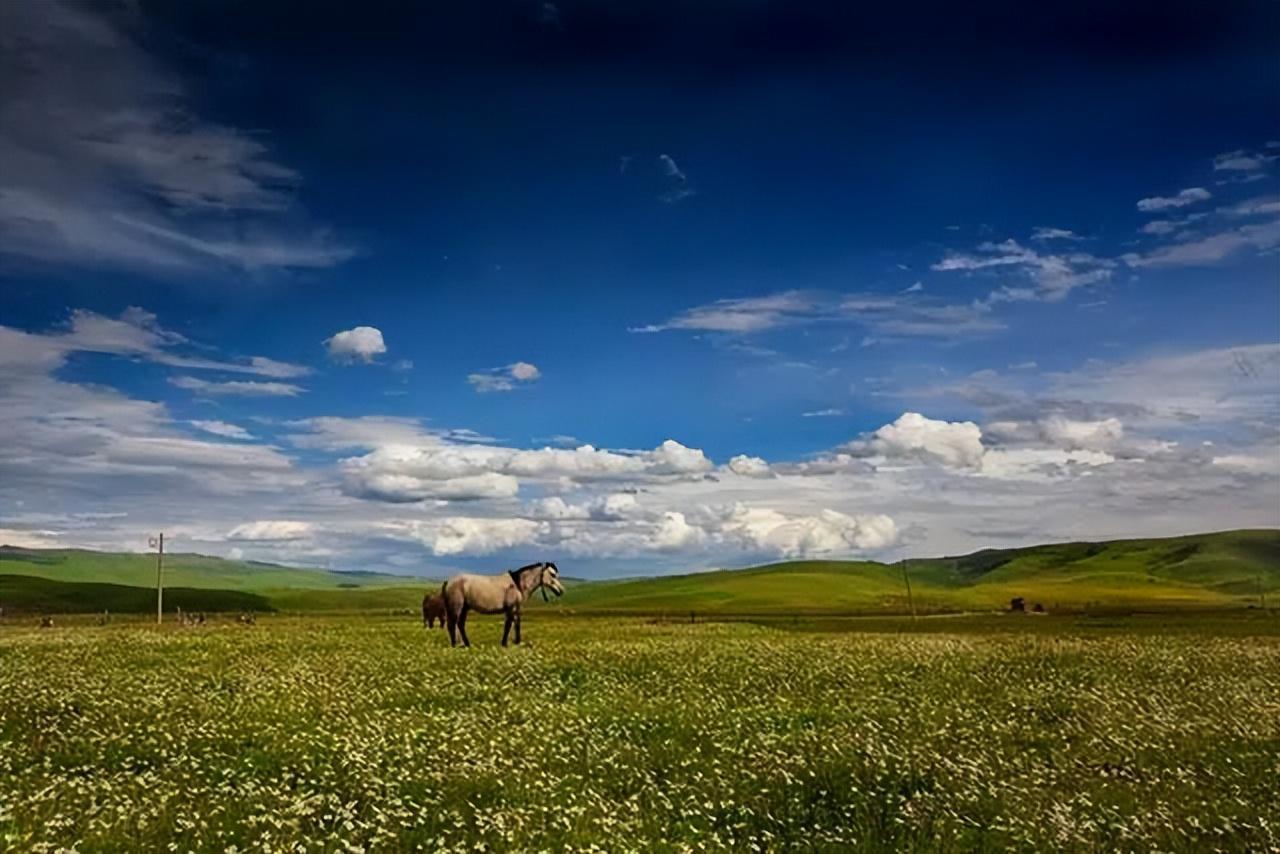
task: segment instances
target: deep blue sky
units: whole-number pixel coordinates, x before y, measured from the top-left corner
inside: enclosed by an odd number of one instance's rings
[[[1003,4],[868,8],[837,4],[243,2],[87,3],[20,0],[6,48],[13,96],[0,117],[0,326],[48,336],[68,328],[73,310],[113,317],[136,305],[188,340],[163,347],[230,360],[260,355],[309,369],[292,395],[174,385],[183,369],[138,350],[70,345],[55,378],[162,404],[173,426],[208,420],[238,424],[316,471],[338,459],[290,445],[284,423],[319,417],[391,416],[423,420],[432,430],[471,429],[511,448],[540,448],[559,435],[611,449],[648,449],[671,437],[722,464],[736,453],[789,462],[813,458],[916,409],[939,421],[995,419],[991,396],[938,388],[980,371],[1022,371],[1014,384],[1052,410],[1054,376],[1157,358],[1274,344],[1280,332],[1277,214],[1280,7],[1272,3]],[[337,361],[323,342],[358,325],[379,329],[386,352]],[[537,366],[538,377],[495,389],[469,377],[502,375],[518,361]],[[202,382],[264,379],[210,371]],[[555,491],[522,483],[521,498]],[[48,512],[67,509],[54,489]]]

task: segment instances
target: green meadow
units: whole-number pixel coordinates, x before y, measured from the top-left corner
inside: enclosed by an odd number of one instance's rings
[[[859,615],[987,611],[1007,608],[1013,597],[1024,598],[1028,610],[1039,604],[1052,613],[1195,609],[1234,609],[1280,602],[1280,530],[1243,530],[1172,538],[1046,545],[1021,549],[987,550],[964,556],[914,560],[893,564],[864,561],[797,561],[752,568],[609,581],[571,582],[567,596],[547,607],[537,598],[529,606],[582,615],[615,613],[660,616]],[[348,573],[286,567],[182,554],[166,556],[165,576],[171,609],[219,611],[238,610],[297,612],[411,611],[419,606],[424,591],[436,589],[440,581],[367,573]],[[0,603],[11,613],[146,612],[154,609],[155,556],[66,550],[50,551],[0,548]]]
[[[752,851],[958,852],[1273,851],[1280,845],[1280,625],[1274,616],[1241,611],[1225,634],[1220,616],[1175,615],[1138,627],[1128,619],[980,617],[874,618],[831,624],[670,623],[635,617],[567,618],[544,612],[527,616],[525,646],[499,647],[500,619],[475,618],[472,649],[450,648],[442,631],[425,631],[408,617],[265,616],[251,627],[224,618],[189,628],[125,620],[98,627],[84,617],[44,630],[25,624],[0,628],[0,849],[15,851]]]

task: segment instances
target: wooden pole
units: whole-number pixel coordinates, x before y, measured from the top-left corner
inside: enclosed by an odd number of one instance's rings
[[[909,604],[913,621],[917,619],[916,608],[915,610],[912,594],[909,577],[908,569],[909,561],[905,558],[902,563],[903,567],[903,574],[907,592]]]
[[[163,600],[163,576],[164,534],[160,533],[158,538],[157,571],[157,625],[162,624]]]

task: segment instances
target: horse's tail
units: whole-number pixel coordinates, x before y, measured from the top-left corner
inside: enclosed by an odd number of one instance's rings
[[[441,589],[441,596],[443,597],[445,593],[448,583],[447,579],[446,581],[442,582]]]

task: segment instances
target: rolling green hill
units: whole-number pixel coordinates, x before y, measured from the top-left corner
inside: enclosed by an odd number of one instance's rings
[[[1173,538],[1047,545],[1018,549],[986,550],[965,556],[915,560],[889,565],[874,562],[798,561],[747,569],[597,583],[575,588],[556,606],[573,611],[720,614],[905,612],[909,608],[904,572],[909,576],[916,608],[922,612],[1003,608],[1015,596],[1025,598],[1028,608],[1038,601],[1051,611],[1111,608],[1243,605],[1257,600],[1259,593],[1274,594],[1280,605],[1280,530],[1226,532]]]
[[[0,603],[10,613],[100,613],[105,610],[114,613],[154,613],[156,602],[154,589],[106,583],[88,582],[63,582],[32,576],[0,575]],[[259,594],[233,590],[175,587],[164,590],[166,613],[180,609],[192,612],[267,612],[275,610],[271,602]]]
[[[360,572],[343,572],[291,567],[251,561],[239,561],[187,553],[165,554],[164,575],[166,586],[258,592],[269,589],[290,589],[335,590],[402,585],[414,580],[402,576]],[[156,571],[155,554],[112,553],[73,549],[28,549],[0,545],[0,574],[34,576],[62,582],[94,582],[154,588]]]
[[[905,613],[910,609],[904,575],[910,579],[915,609],[922,613],[1005,608],[1014,596],[1056,611],[1197,607],[1244,607],[1267,595],[1269,604],[1280,605],[1280,530],[1246,530],[1170,538],[1048,545],[1016,549],[984,550],[968,555],[885,564],[867,561],[797,561],[752,568],[660,577],[569,583],[566,597],[546,606],[536,596],[529,607],[569,613],[603,613],[736,615]],[[299,569],[190,555],[166,556],[166,587],[188,588],[189,601],[165,600],[190,610],[350,611],[418,609],[423,592],[437,583],[398,576]],[[19,610],[149,610],[153,605],[154,557],[69,550],[31,550],[0,547],[0,602]],[[222,593],[253,594],[258,605],[219,600]],[[96,604],[112,584],[116,607]],[[43,587],[31,581],[32,577],[52,583]]]

